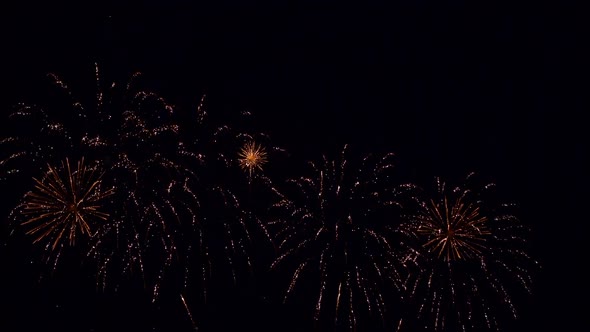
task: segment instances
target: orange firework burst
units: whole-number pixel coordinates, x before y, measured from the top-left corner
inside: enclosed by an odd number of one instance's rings
[[[101,190],[101,175],[95,173],[95,169],[85,167],[83,158],[77,164],[77,168],[73,170],[68,159],[62,163],[61,170],[48,165],[48,170],[41,180],[34,178],[36,188],[25,195],[21,212],[27,219],[21,225],[35,225],[25,233],[36,236],[35,243],[43,239],[51,239],[53,251],[61,241],[67,238],[70,245],[74,245],[77,233],[90,235],[90,223],[94,220],[106,220],[109,215],[104,212],[100,211],[100,201],[114,193],[111,189]]]
[[[417,196],[418,207],[406,216],[407,220],[399,228],[403,245],[407,247],[406,260],[409,273],[405,283],[405,301],[417,320],[409,319],[404,330],[415,330],[418,326],[430,328],[434,331],[477,331],[500,330],[500,318],[517,317],[516,298],[531,292],[532,278],[531,272],[537,268],[537,264],[527,252],[528,227],[521,223],[513,211],[514,204],[502,203],[493,183],[484,183],[473,173],[468,175],[463,184],[450,187],[437,177],[435,191],[426,190]]]
[[[462,197],[450,202],[446,195],[441,202],[437,203],[431,200],[429,205],[425,206],[424,211],[418,217],[420,225],[418,229],[418,233],[425,237],[426,241],[423,246],[431,252],[436,252],[440,258],[443,255],[445,260],[464,259],[478,255],[484,247],[485,237],[491,234],[487,228],[487,217],[481,215],[479,211],[479,207],[474,204],[468,203],[464,203]]]
[[[267,154],[264,148],[260,145],[255,142],[248,142],[243,146],[238,155],[239,157],[239,163],[242,169],[247,170],[250,178],[255,170],[262,170],[262,166],[267,162]]]

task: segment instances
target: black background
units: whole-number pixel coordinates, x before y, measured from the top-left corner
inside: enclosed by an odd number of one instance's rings
[[[351,143],[362,151],[393,151],[398,155],[401,169],[410,181],[423,182],[436,175],[457,179],[471,171],[483,172],[504,189],[508,199],[519,202],[522,220],[533,227],[532,252],[544,268],[535,275],[534,295],[520,305],[522,318],[507,325],[508,330],[580,330],[587,304],[586,244],[587,231],[588,146],[587,141],[588,81],[585,25],[586,18],[581,8],[568,1],[414,1],[208,1],[85,2],[74,5],[57,2],[3,2],[0,21],[2,70],[1,109],[5,115],[13,104],[34,94],[47,72],[55,72],[73,83],[92,80],[96,61],[112,79],[123,79],[138,69],[151,79],[164,97],[181,105],[195,105],[204,92],[211,99],[211,112],[238,112],[249,109],[256,116],[259,126],[297,157],[307,159],[338,150],[343,143]],[[83,271],[72,271],[59,282],[38,282],[35,269],[29,266],[30,253],[3,248],[1,254],[0,331],[21,331],[39,329],[70,331],[177,331],[190,330],[191,325],[179,302],[164,308],[152,306],[139,290],[102,294],[87,286]],[[201,330],[293,330],[306,324],[301,314],[273,303],[251,286],[228,291],[198,314]],[[11,188],[2,188],[3,196]]]

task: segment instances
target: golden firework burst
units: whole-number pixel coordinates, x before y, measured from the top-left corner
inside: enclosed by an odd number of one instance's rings
[[[445,196],[441,202],[437,203],[431,200],[429,205],[425,206],[423,213],[418,217],[419,223],[418,233],[425,237],[426,241],[423,246],[431,252],[437,253],[438,257],[444,257],[445,260],[452,260],[470,258],[478,255],[485,246],[486,237],[490,232],[487,227],[488,218],[482,215],[478,206],[472,203],[465,203],[462,198],[451,201]]]
[[[102,174],[96,174],[96,169],[85,167],[83,157],[77,164],[77,169],[72,169],[68,159],[61,164],[61,168],[56,168],[49,165],[47,171],[41,180],[34,178],[35,184],[34,189],[25,195],[21,213],[26,219],[21,225],[35,225],[25,233],[36,236],[34,243],[44,239],[48,239],[53,242],[51,248],[55,249],[60,242],[67,238],[70,245],[74,245],[76,234],[90,235],[90,223],[95,220],[106,220],[109,215],[100,210],[102,200],[114,193],[112,189],[102,190],[101,185]]]
[[[255,170],[262,170],[262,166],[267,162],[267,154],[264,148],[260,145],[255,142],[248,142],[243,146],[238,155],[241,168],[248,172],[250,178]]]

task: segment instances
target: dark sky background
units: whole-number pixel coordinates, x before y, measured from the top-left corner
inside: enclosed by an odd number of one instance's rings
[[[210,112],[252,111],[261,127],[296,156],[307,159],[338,149],[344,143],[351,143],[363,151],[393,151],[398,155],[402,169],[410,181],[426,181],[436,175],[457,179],[471,171],[483,172],[505,190],[508,199],[519,202],[522,220],[533,227],[532,252],[544,268],[536,275],[533,296],[516,306],[522,309],[522,319],[506,325],[508,331],[537,330],[571,331],[580,330],[588,303],[587,245],[589,152],[586,114],[588,108],[587,34],[583,33],[587,15],[570,1],[361,1],[354,3],[339,1],[191,1],[85,2],[73,6],[58,2],[3,4],[0,21],[2,81],[0,104],[3,116],[11,105],[32,94],[49,71],[75,82],[91,79],[96,61],[111,78],[123,79],[138,69],[154,81],[163,96],[180,104],[194,105],[204,92],[211,98]],[[189,331],[191,325],[178,302],[159,311],[131,290],[118,295],[98,294],[75,274],[45,287],[36,282],[38,276],[25,262],[28,255],[3,248],[1,254],[0,331],[22,331],[36,329],[71,331],[148,331],[155,327],[160,331]],[[303,319],[287,307],[278,307],[249,288],[229,291],[199,315],[203,331],[242,330],[295,331]]]

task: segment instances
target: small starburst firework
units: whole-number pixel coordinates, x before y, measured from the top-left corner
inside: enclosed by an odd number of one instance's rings
[[[294,190],[277,190],[281,199],[274,207],[278,213],[270,227],[279,227],[275,234],[279,255],[271,268],[276,269],[280,266],[292,271],[285,299],[293,293],[302,279],[317,280],[315,304],[315,321],[321,324],[325,323],[349,330],[355,329],[360,318],[369,316],[378,317],[377,322],[385,323],[386,301],[403,281],[399,257],[392,238],[404,196],[411,191],[411,186],[396,184],[391,173],[393,169],[393,155],[388,153],[385,157],[367,156],[358,160],[346,157],[346,146],[339,160],[330,160],[325,157],[320,165],[313,164],[310,176],[288,181],[295,186]],[[364,327],[370,326],[372,330],[385,327],[363,320]],[[321,317],[331,316],[333,323],[325,322]]]
[[[475,175],[470,173],[464,185],[450,188],[438,178],[436,191],[430,195],[426,193],[419,196],[419,206],[407,216],[407,221],[400,226],[403,246],[407,246],[406,261],[410,262],[410,274],[405,283],[406,301],[413,316],[426,321],[427,327],[437,331],[498,330],[502,319],[517,316],[515,300],[531,292],[532,279],[530,271],[538,265],[527,253],[526,241],[528,230],[511,211],[514,205],[501,203],[493,194],[494,184],[477,184]]]
[[[101,203],[109,196],[113,194],[112,189],[102,190],[101,185],[102,174],[98,174],[94,168],[87,168],[82,158],[77,164],[76,170],[71,168],[68,158],[60,168],[56,168],[49,165],[48,170],[41,180],[34,179],[35,185],[34,189],[25,195],[24,200],[19,209],[20,215],[26,219],[20,224],[33,227],[25,233],[36,237],[34,241],[49,240],[53,251],[63,241],[67,241],[69,245],[74,245],[77,234],[89,236],[91,232],[91,223],[106,220],[109,215],[101,210]]]
[[[267,162],[267,154],[264,148],[260,145],[255,142],[247,142],[242,148],[239,153],[239,163],[242,169],[248,172],[250,178],[252,175],[255,170],[262,170],[262,166]]]

